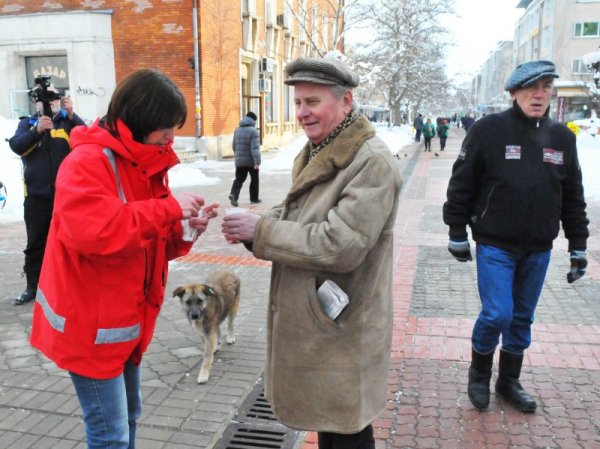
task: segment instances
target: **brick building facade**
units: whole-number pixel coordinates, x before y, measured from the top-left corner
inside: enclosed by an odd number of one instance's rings
[[[316,56],[340,45],[335,38],[337,27],[342,21],[331,0],[56,0],[41,2],[26,0],[0,0],[0,77],[3,81],[0,91],[0,115],[16,117],[28,112],[26,93],[33,85],[34,78],[40,74],[52,74],[52,82],[71,96],[80,115],[91,122],[104,113],[116,84],[134,70],[147,67],[157,68],[173,79],[185,95],[189,111],[187,122],[177,134],[177,145],[193,148],[213,159],[231,154],[231,136],[241,117],[250,109],[257,113],[264,146],[278,146],[296,132],[292,90],[283,84],[285,62],[300,56]]]

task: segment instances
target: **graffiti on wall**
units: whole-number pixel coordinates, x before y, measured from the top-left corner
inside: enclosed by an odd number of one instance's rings
[[[76,94],[80,96],[92,96],[103,97],[107,94],[106,93],[105,89],[102,87],[95,88],[91,87],[86,87],[78,86],[76,90]]]

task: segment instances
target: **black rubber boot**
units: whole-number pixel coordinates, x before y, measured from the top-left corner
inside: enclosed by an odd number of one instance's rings
[[[36,290],[34,290],[28,287],[14,300],[13,304],[18,306],[19,305],[23,305],[32,301],[35,300],[36,296]]]
[[[27,272],[26,275],[27,285],[25,290],[14,300],[13,305],[23,305],[32,301],[36,299],[37,288],[39,277],[39,272]]]
[[[468,395],[471,402],[477,409],[482,410],[486,409],[489,405],[490,395],[490,382],[492,370],[494,351],[487,354],[481,354],[472,348],[472,361],[469,369],[468,382]]]
[[[523,354],[516,354],[502,350],[501,349],[499,363],[499,373],[495,388],[497,393],[501,395],[511,404],[520,411],[530,413],[536,410],[537,404],[533,397],[523,389],[519,381],[520,374],[524,356]]]

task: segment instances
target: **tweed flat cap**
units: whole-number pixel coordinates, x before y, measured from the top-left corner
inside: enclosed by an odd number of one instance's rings
[[[505,85],[505,91],[509,91],[514,90],[532,85],[538,80],[544,78],[558,78],[559,76],[556,72],[556,67],[551,61],[543,60],[537,60],[521,64],[511,73]]]
[[[338,85],[350,88],[357,87],[359,82],[359,78],[350,68],[347,64],[335,58],[299,58],[286,64],[286,72],[289,78],[284,81],[286,85],[293,85],[300,82],[307,82],[328,85]]]

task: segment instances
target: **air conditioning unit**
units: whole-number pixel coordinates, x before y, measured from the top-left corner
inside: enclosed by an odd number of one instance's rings
[[[273,73],[274,67],[274,63],[273,65],[272,61],[267,58],[262,58],[259,63],[259,72],[268,73]]]
[[[272,90],[271,81],[272,80],[268,79],[264,78],[265,79],[259,79],[259,91],[262,92],[269,92]]]

